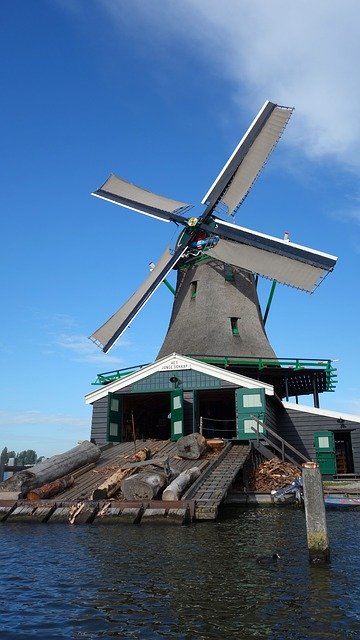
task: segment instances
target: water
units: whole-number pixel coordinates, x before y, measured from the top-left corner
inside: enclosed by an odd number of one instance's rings
[[[360,638],[360,552],[358,536],[360,512],[328,512],[328,526],[331,543],[332,559],[329,567],[312,567],[308,564],[303,512],[295,510],[270,508],[245,510],[230,508],[217,523],[200,523],[187,527],[146,523],[139,526],[8,524],[0,525],[1,588],[0,640],[31,638],[88,639],[92,638],[171,639],[286,640]],[[278,551],[282,558],[274,565],[260,567],[255,558],[261,554],[271,554]]]

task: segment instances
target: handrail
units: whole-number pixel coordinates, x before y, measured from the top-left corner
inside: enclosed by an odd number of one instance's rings
[[[256,423],[256,427],[250,427],[256,433],[257,437],[258,444],[260,440],[260,435],[269,445],[274,447],[277,451],[281,453],[283,462],[285,459],[286,454],[285,451],[285,446],[289,449],[299,458],[304,462],[310,462],[310,459],[305,456],[299,451],[278,434],[269,427],[264,424],[257,416],[252,415],[251,417]],[[281,443],[281,449],[274,443],[263,433],[260,434],[260,426],[269,433]]]

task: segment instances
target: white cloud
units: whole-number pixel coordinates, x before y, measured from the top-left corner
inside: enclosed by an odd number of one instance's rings
[[[104,354],[89,338],[79,335],[70,335],[62,334],[56,338],[56,342],[57,346],[70,351],[76,356],[76,361],[103,364],[122,364],[123,362],[120,358],[113,355]]]
[[[37,411],[22,411],[18,412],[0,411],[0,427],[7,427],[17,425],[45,425],[49,427],[58,426],[67,426],[75,428],[89,428],[89,419],[70,416],[67,415],[42,413]]]
[[[358,171],[360,167],[360,119],[358,114],[360,98],[360,76],[356,70],[360,56],[360,39],[358,34],[360,19],[360,3],[356,0],[349,0],[345,3],[339,0],[300,0],[292,3],[286,0],[174,0],[168,3],[158,0],[147,3],[134,0],[126,10],[121,0],[98,0],[123,29],[126,23],[129,27],[141,19],[151,22],[150,32],[154,42],[160,31],[162,39],[176,36],[187,41],[188,46],[197,47],[197,51],[235,84],[234,99],[248,108],[251,113],[267,99],[283,104],[296,107],[296,114],[286,136],[286,143],[302,149],[306,155],[316,160],[326,158],[338,160],[345,168]]]

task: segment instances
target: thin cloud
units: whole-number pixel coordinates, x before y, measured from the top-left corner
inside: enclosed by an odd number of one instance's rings
[[[176,36],[198,51],[216,70],[234,82],[234,100],[253,112],[255,104],[260,106],[267,98],[278,103],[296,107],[296,115],[287,134],[285,143],[301,149],[312,160],[335,159],[345,168],[360,171],[360,120],[358,116],[358,107],[360,96],[360,76],[356,72],[356,62],[360,57],[360,39],[357,32],[360,19],[360,3],[356,0],[347,0],[346,4],[324,0],[303,0],[292,4],[283,0],[221,0],[174,0],[170,3],[154,0],[150,3],[134,0],[126,7],[121,0],[98,0],[98,4],[104,8],[119,27],[135,28],[139,21],[151,22],[150,32],[154,43],[160,34],[163,40]]]
[[[75,356],[75,360],[79,362],[84,362],[102,364],[102,363],[107,364],[111,363],[116,364],[123,364],[123,360],[117,356],[105,354],[91,341],[87,337],[79,335],[70,335],[62,334],[56,338],[56,345],[61,348],[70,351]],[[125,346],[123,342],[121,346]]]
[[[89,428],[89,419],[59,414],[49,414],[36,411],[11,412],[5,411],[0,411],[0,427],[33,425],[60,426],[78,428]]]

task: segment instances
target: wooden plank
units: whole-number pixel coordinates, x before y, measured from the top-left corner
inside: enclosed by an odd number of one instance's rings
[[[53,505],[46,505],[40,506],[35,508],[35,510],[31,516],[31,520],[35,522],[39,522],[43,523],[47,522],[47,521],[55,510],[56,508],[55,504]]]
[[[169,509],[167,516],[167,520],[170,522],[173,522],[181,525],[186,524],[190,522],[190,517],[189,510],[185,508],[182,508],[178,509]]]
[[[152,524],[160,522],[166,522],[166,513],[167,513],[166,509],[147,508],[143,513],[141,519],[141,525],[145,524],[148,522]]]
[[[140,521],[143,510],[143,508],[141,507],[135,507],[131,508],[124,508],[121,513],[118,517],[121,522],[121,523],[125,523],[136,524]]]
[[[60,523],[69,522],[69,515],[70,507],[68,506],[58,506],[60,507],[56,507],[55,511],[53,512],[48,520],[49,523]]]
[[[32,515],[35,510],[34,506],[20,504],[20,505],[15,508],[11,514],[10,513],[7,519],[7,522],[15,522],[30,521]]]
[[[5,504],[0,505],[0,522],[5,522],[9,516],[15,509],[17,505],[16,501],[15,503]]]
[[[113,524],[118,522],[118,517],[121,513],[122,509],[118,506],[114,506],[110,503],[109,503],[102,506],[96,514],[92,524]]]
[[[95,517],[98,510],[98,504],[90,502],[84,502],[78,505],[78,509],[72,518],[70,514],[70,524],[78,524],[76,525],[82,524],[91,523]]]

